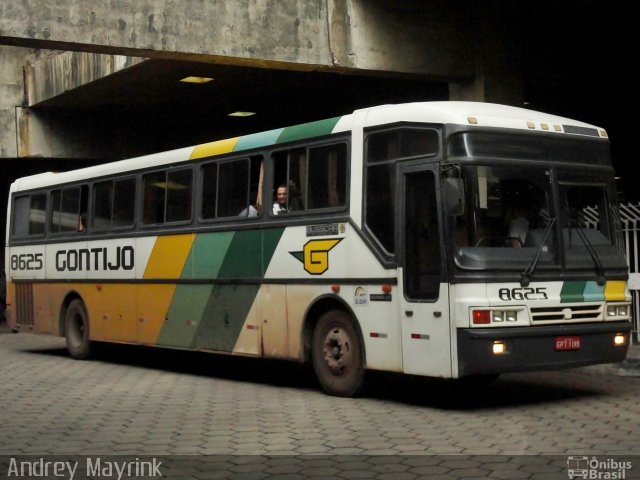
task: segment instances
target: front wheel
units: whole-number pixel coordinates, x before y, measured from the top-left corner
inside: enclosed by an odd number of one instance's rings
[[[90,356],[89,323],[88,317],[83,303],[80,299],[75,299],[68,305],[65,315],[65,335],[67,348],[71,356],[76,359],[85,359]]]
[[[347,397],[355,396],[362,389],[364,378],[364,366],[361,342],[358,334],[349,315],[341,310],[334,310],[326,313],[321,316],[314,330],[312,345],[312,357],[313,367],[317,378],[323,389],[328,393],[332,395]]]

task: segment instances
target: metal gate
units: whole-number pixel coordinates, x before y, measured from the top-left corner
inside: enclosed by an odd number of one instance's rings
[[[639,250],[640,244],[640,204],[622,204],[619,209],[619,213],[625,245],[627,262],[629,267],[629,276],[628,287],[632,296],[632,315],[633,323],[632,338],[635,343],[640,343],[640,254]],[[598,220],[598,214],[597,209],[588,207],[584,210],[587,226],[596,227]]]

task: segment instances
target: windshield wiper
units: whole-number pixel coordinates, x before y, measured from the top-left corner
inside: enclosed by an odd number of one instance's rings
[[[542,238],[540,244],[539,244],[534,256],[526,268],[521,275],[520,283],[522,287],[526,287],[530,284],[531,280],[531,276],[535,269],[539,260],[547,239],[556,220],[555,217],[551,217],[544,231]]]
[[[569,224],[570,233],[572,229],[575,229],[578,235],[582,241],[586,248],[594,264],[597,277],[597,285],[604,285],[606,281],[604,274],[604,268],[595,249],[593,245],[586,235],[582,228],[578,226],[571,226],[571,221]]]

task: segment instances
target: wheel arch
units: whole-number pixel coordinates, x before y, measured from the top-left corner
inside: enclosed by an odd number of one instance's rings
[[[360,324],[356,316],[351,308],[342,298],[334,295],[327,294],[319,297],[310,305],[305,313],[301,341],[302,342],[301,357],[302,362],[306,363],[311,360],[311,355],[312,341],[314,329],[318,321],[323,314],[332,310],[340,310],[344,312],[349,316],[354,327],[358,335],[361,347],[361,351],[363,366],[366,366],[366,348]]]

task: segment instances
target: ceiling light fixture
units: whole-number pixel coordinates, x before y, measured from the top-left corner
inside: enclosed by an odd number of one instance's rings
[[[237,117],[247,117],[252,116],[256,114],[255,112],[238,111],[228,114],[228,116]]]
[[[182,78],[179,82],[189,83],[202,84],[207,83],[214,80],[213,78],[205,77],[191,76],[187,76],[189,77]]]

